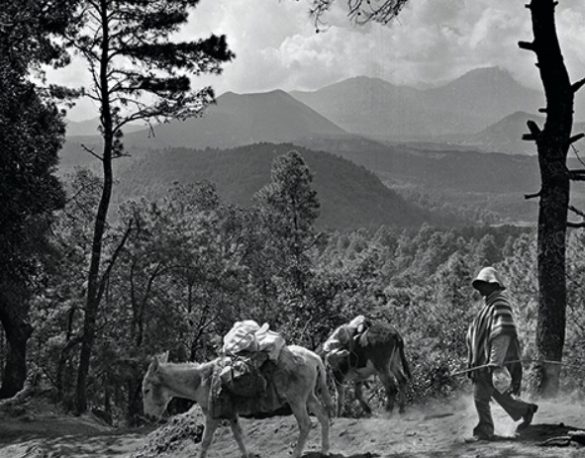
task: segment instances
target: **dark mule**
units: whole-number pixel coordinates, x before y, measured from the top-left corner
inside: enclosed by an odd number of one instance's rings
[[[348,348],[330,353],[325,356],[327,364],[331,370],[337,393],[337,414],[342,415],[345,396],[345,388],[348,383],[354,383],[356,397],[366,414],[371,414],[371,409],[362,394],[362,387],[365,381],[377,374],[386,391],[386,409],[391,412],[394,407],[394,402],[397,394],[398,396],[399,412],[403,413],[406,401],[405,390],[411,375],[404,351],[404,341],[396,329],[384,322],[378,321],[370,325],[363,333],[354,336]]]

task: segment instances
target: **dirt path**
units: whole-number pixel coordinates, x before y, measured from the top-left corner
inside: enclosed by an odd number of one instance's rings
[[[499,407],[493,407],[497,434],[503,438],[495,442],[467,444],[463,439],[469,436],[476,419],[470,398],[466,397],[458,402],[409,409],[406,414],[387,417],[381,415],[367,419],[335,419],[331,429],[332,458],[403,457],[585,457],[585,449],[574,445],[566,447],[543,447],[539,445],[543,440],[580,428],[585,429],[585,402],[568,400],[540,403],[540,409],[531,427],[518,438],[513,435],[515,425]],[[57,422],[53,422],[52,435],[43,435],[37,426],[31,434],[30,427],[35,423],[31,421],[18,438],[14,433],[20,428],[18,424],[12,425],[10,438],[5,436],[7,429],[0,423],[0,438],[11,443],[0,447],[0,458],[104,457],[130,457],[144,445],[147,430],[129,432],[79,431],[63,426],[62,436],[58,434]],[[268,420],[246,420],[242,422],[250,449],[263,457],[271,458],[286,457],[292,442],[296,439],[297,429],[293,418],[281,417]],[[209,458],[240,458],[229,428],[222,428],[216,435]],[[178,458],[195,457],[198,450],[198,444],[186,442],[180,450],[168,455]],[[317,458],[319,435],[317,426],[311,433],[306,458]]]

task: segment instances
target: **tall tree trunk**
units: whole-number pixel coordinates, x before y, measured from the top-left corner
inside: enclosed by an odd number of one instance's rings
[[[113,182],[112,161],[114,141],[112,112],[111,111],[108,79],[109,53],[109,35],[108,0],[100,0],[100,10],[102,29],[102,52],[100,60],[100,74],[101,122],[103,129],[103,136],[104,142],[102,159],[104,183],[95,222],[88,282],[82,344],[81,348],[76,389],[76,410],[78,415],[87,411],[87,380],[89,372],[91,355],[95,338],[95,329],[99,305],[101,300],[100,269],[103,241],[106,226],[107,216],[111,198]]]
[[[532,197],[540,196],[538,227],[538,263],[539,297],[536,343],[540,359],[559,361],[562,359],[565,332],[567,295],[566,290],[565,263],[567,220],[570,192],[570,175],[566,164],[568,150],[570,146],[573,120],[573,103],[575,88],[571,85],[557,37],[554,12],[556,3],[552,0],[532,0],[528,7],[531,12],[534,37],[534,42],[519,42],[520,47],[532,51],[536,54],[547,103],[545,110],[546,120],[542,130],[532,121],[527,122],[530,133],[523,138],[536,141],[542,184],[540,192]],[[560,370],[557,365],[544,364],[539,368],[538,391],[543,395],[553,395],[558,391]]]
[[[139,375],[135,374],[133,369],[131,378],[127,380],[127,385],[128,399],[126,416],[128,425],[135,426],[139,424],[139,420],[143,413],[142,397],[141,388],[142,379]]]
[[[536,341],[539,358],[547,360],[561,361],[563,353],[566,319],[566,303],[567,299],[565,273],[565,247],[567,212],[569,197],[569,179],[560,177],[557,183],[551,182],[554,177],[548,176],[545,181],[544,176],[539,211],[538,238],[538,264],[539,298]],[[548,364],[539,366],[538,389],[541,395],[553,395],[559,390],[560,366]],[[555,172],[547,172],[542,175],[553,175]]]
[[[2,385],[0,388],[0,398],[9,398],[21,390],[26,379],[27,372],[26,365],[26,356],[27,342],[32,332],[32,327],[26,321],[18,304],[10,303],[3,301],[0,305],[0,320],[5,331],[6,339],[8,344],[7,349],[6,362],[3,370]]]

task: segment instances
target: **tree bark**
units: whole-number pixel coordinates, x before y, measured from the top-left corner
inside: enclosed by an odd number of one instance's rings
[[[565,248],[567,209],[569,197],[569,183],[561,183],[544,185],[544,179],[539,211],[538,238],[538,264],[539,298],[536,341],[539,358],[547,360],[558,361],[562,360],[565,335],[567,294],[566,293],[565,266]],[[558,391],[560,379],[560,365],[540,365],[537,388],[540,394],[547,396],[553,396]]]
[[[27,323],[18,309],[18,304],[8,303],[3,300],[0,306],[0,320],[5,331],[6,339],[8,344],[7,349],[6,362],[3,370],[2,385],[0,388],[0,399],[9,398],[13,396],[22,389],[27,375],[26,356],[27,342],[32,332],[32,326]]]
[[[573,121],[573,106],[574,94],[564,62],[556,31],[554,10],[556,3],[552,0],[532,0],[528,7],[531,11],[534,39],[532,43],[519,43],[521,48],[533,51],[536,55],[547,104],[545,125],[542,131],[532,122],[527,122],[530,132],[524,138],[536,141],[542,184],[540,194],[538,229],[538,264],[539,298],[536,341],[539,358],[556,361],[561,361],[564,347],[567,299],[565,265],[567,221],[570,192],[570,178],[566,163]],[[537,391],[544,396],[553,395],[558,391],[560,374],[558,365],[543,365],[538,368]]]
[[[103,129],[103,137],[104,141],[102,161],[104,182],[95,222],[90,265],[88,276],[87,296],[84,320],[83,335],[78,371],[76,391],[76,413],[81,414],[87,411],[87,382],[89,371],[91,355],[95,338],[95,330],[98,310],[101,299],[100,286],[100,269],[103,241],[106,226],[107,216],[111,198],[113,182],[112,162],[114,137],[113,132],[113,122],[110,101],[108,74],[110,57],[109,40],[108,2],[104,0],[100,0],[100,11],[102,30],[102,51],[100,61],[101,122]]]
[[[142,378],[134,373],[128,381],[127,379],[127,387],[128,399],[126,416],[128,425],[131,426],[135,426],[139,424],[139,420],[143,413],[142,396],[141,388]]]

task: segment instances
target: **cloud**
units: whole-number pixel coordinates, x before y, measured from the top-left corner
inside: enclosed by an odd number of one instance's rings
[[[326,18],[328,27],[323,33],[315,33],[315,27],[308,15],[309,0],[237,0],[221,1],[203,0],[191,16],[188,25],[178,34],[178,38],[189,39],[206,36],[211,33],[226,34],[230,46],[237,58],[225,66],[224,74],[216,77],[202,77],[195,81],[196,85],[212,84],[219,93],[229,90],[240,92],[266,91],[278,88],[289,89],[315,89],[342,79],[358,75],[377,76],[394,83],[426,86],[448,81],[476,67],[499,66],[509,70],[523,84],[540,89],[533,55],[516,47],[518,41],[532,38],[529,12],[521,1],[499,0],[412,0],[397,19],[387,26],[372,24],[360,27],[350,23],[347,17],[345,0],[338,0]],[[565,0],[557,9],[557,25],[566,62],[574,79],[585,77],[585,4],[580,0]],[[62,82],[73,83],[86,80],[82,64],[77,63],[58,76]]]

